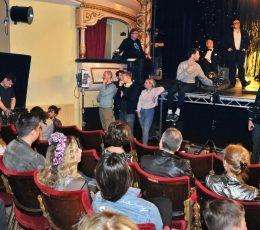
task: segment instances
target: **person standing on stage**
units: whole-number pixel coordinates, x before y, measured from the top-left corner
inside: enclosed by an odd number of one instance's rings
[[[107,130],[110,123],[114,121],[113,104],[114,101],[113,100],[115,95],[117,91],[117,89],[114,83],[112,83],[112,72],[110,71],[105,71],[103,74],[103,83],[100,89],[99,93],[97,97],[97,101],[99,102],[99,114],[103,130]]]
[[[248,33],[240,28],[240,21],[236,19],[235,18],[232,25],[233,29],[226,39],[226,46],[228,53],[228,62],[229,72],[230,88],[234,87],[236,83],[236,77],[237,67],[238,69],[238,76],[241,82],[243,88],[244,88],[251,83],[250,81],[246,81],[245,78],[245,70],[244,65],[246,53],[247,50],[249,45],[249,38]]]
[[[144,70],[146,58],[147,56],[143,50],[140,40],[138,38],[138,31],[136,28],[132,28],[129,34],[129,37],[123,40],[118,49],[119,54],[122,54],[122,58],[124,61],[128,61],[128,71],[131,71],[135,80],[136,84],[141,84],[143,83],[144,75],[145,75]],[[131,61],[129,60],[132,59]]]
[[[209,39],[207,39],[206,42],[206,48],[205,52],[202,53],[201,58],[200,64],[202,69],[205,74],[206,75],[207,75],[211,72],[217,73],[218,71],[218,67],[220,60],[220,55],[217,49],[215,49],[213,40]]]
[[[133,81],[132,76],[130,72],[124,72],[123,77],[123,85],[121,88],[120,93],[121,99],[120,112],[119,119],[128,123],[131,129],[132,134],[134,130],[135,114],[137,106],[138,99],[139,93],[139,86]]]
[[[189,59],[180,63],[177,70],[177,81],[179,81],[178,100],[177,104],[177,108],[174,115],[172,113],[172,108],[168,108],[168,114],[166,120],[169,121],[175,122],[179,119],[181,108],[182,110],[185,100],[185,93],[191,92],[195,90],[196,88],[196,78],[198,78],[204,85],[211,86],[213,85],[212,81],[208,78],[205,75],[201,67],[197,62],[198,62],[200,57],[199,50],[194,48],[189,52]]]
[[[248,128],[249,131],[252,131],[253,146],[252,163],[260,163],[260,122],[260,89],[259,87],[258,92],[255,101],[255,105],[254,109],[249,111],[249,115]]]
[[[116,79],[118,79],[113,83],[116,85],[117,89],[117,91],[114,97],[114,115],[116,120],[119,120],[120,109],[121,99],[121,87],[122,87],[124,83],[123,82],[123,76],[124,70],[119,70],[114,74],[116,75]]]
[[[13,77],[10,75],[6,75],[0,84],[0,109],[1,115],[4,115],[8,117],[10,116],[12,110],[14,110],[16,104],[16,100],[14,91],[13,86]]]
[[[156,83],[153,79],[147,79],[144,85],[145,89],[141,92],[137,106],[137,115],[138,115],[142,130],[142,138],[143,144],[147,145],[149,138],[149,132],[153,121],[154,113],[154,108],[157,106],[158,102],[158,97],[165,89],[162,87],[155,87]]]

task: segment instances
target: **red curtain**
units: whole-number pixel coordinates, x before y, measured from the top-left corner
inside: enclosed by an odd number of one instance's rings
[[[106,35],[106,24],[107,20],[106,19],[102,19],[95,25],[87,28],[85,32],[86,53],[86,57],[89,58],[104,58],[105,53]]]

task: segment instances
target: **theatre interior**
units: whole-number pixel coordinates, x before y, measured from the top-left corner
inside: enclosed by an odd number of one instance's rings
[[[88,230],[205,230],[258,230],[260,222],[260,0],[24,0],[0,0],[0,230],[28,229],[33,230]]]

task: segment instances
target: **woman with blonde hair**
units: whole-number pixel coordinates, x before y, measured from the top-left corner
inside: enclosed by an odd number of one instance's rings
[[[135,224],[125,216],[123,215],[107,211],[103,211],[105,212],[97,213],[90,217],[86,216],[82,219],[80,223],[79,222],[78,230],[136,230],[138,229],[136,224]]]
[[[137,108],[137,112],[142,130],[142,138],[143,144],[147,144],[149,139],[149,132],[153,121],[154,113],[154,109],[158,104],[158,96],[166,90],[162,87],[155,87],[156,85],[155,81],[152,79],[146,79],[145,83],[144,84],[145,89],[142,91],[138,101]]]
[[[46,185],[52,188],[59,190],[72,190],[87,189],[87,179],[86,181],[77,170],[77,166],[81,159],[81,153],[82,151],[79,147],[77,142],[75,138],[70,136],[66,137],[65,135],[61,133],[56,132],[52,134],[49,140],[49,147],[46,156],[45,168],[39,172],[39,177],[40,181]]]
[[[243,146],[236,144],[237,145],[231,144],[225,148],[224,153],[225,153],[224,158],[223,165],[226,171],[226,174],[220,175],[208,175],[206,179],[206,183],[207,187],[220,195],[222,195],[232,199],[245,200],[250,200],[259,199],[259,189],[248,185],[244,182],[247,178],[248,165],[250,164],[250,156],[248,151]]]

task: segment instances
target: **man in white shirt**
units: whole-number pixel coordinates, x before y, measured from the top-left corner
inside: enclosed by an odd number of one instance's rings
[[[246,81],[245,78],[245,72],[244,65],[246,53],[247,50],[249,45],[249,37],[246,31],[240,29],[240,22],[238,19],[234,19],[232,24],[233,30],[232,32],[226,40],[226,47],[228,52],[229,66],[229,72],[230,88],[234,87],[236,83],[236,73],[238,68],[238,76],[241,82],[243,88],[250,84],[250,81]]]

